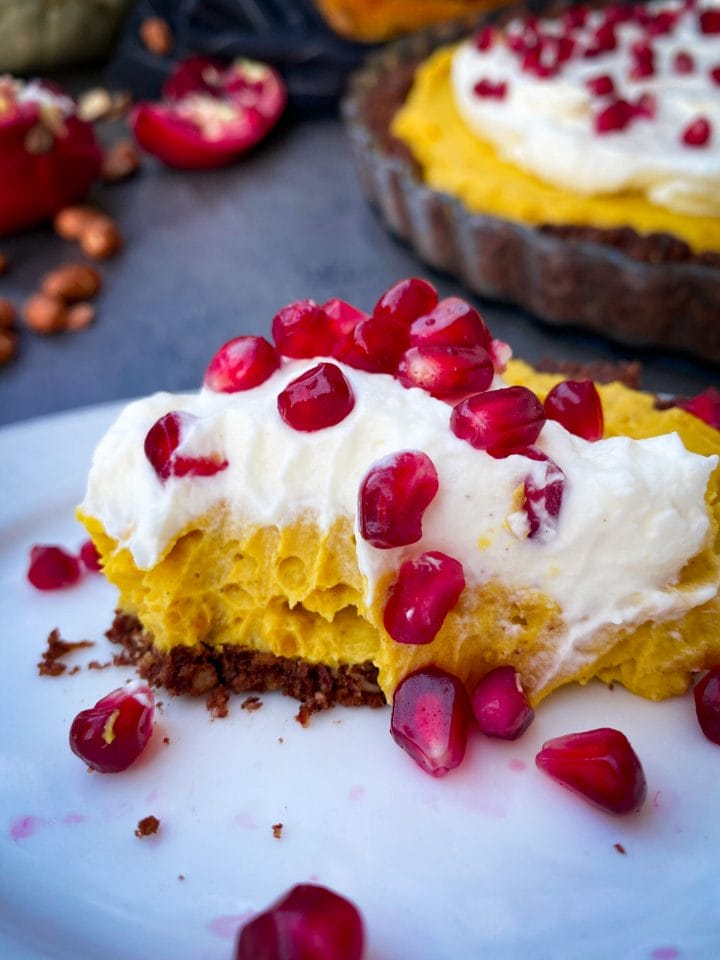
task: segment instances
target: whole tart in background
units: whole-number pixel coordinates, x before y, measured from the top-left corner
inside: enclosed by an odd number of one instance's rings
[[[551,323],[580,325],[628,345],[660,347],[720,363],[720,216],[713,212],[718,195],[710,177],[707,207],[700,198],[693,213],[673,211],[624,186],[616,195],[592,198],[544,181],[499,155],[499,148],[476,135],[458,109],[450,78],[456,49],[464,40],[473,53],[513,37],[520,78],[541,99],[566,66],[559,55],[532,58],[537,37],[554,31],[573,41],[575,59],[599,77],[610,71],[602,55],[583,57],[581,44],[593,42],[590,32],[571,27],[574,19],[587,17],[587,9],[558,4],[545,14],[553,23],[531,17],[525,7],[512,7],[485,16],[469,34],[467,25],[445,25],[397,42],[369,60],[364,70],[355,76],[343,107],[362,186],[391,230],[405,240],[432,266],[452,273],[480,295],[516,303]],[[720,7],[706,2],[697,6],[664,3],[642,6],[595,5],[590,22],[601,38],[620,30],[629,16],[641,34],[617,48],[627,50],[627,61],[614,67],[616,89],[609,94],[588,94],[580,108],[589,119],[588,138],[596,137],[604,146],[618,134],[597,132],[599,114],[622,98],[636,112],[627,125],[635,138],[652,127],[664,83],[681,92],[688,78],[687,60],[675,56],[684,51],[709,88],[708,107],[716,112],[720,94],[713,62],[697,66],[685,32],[678,38],[669,61],[667,23],[682,16],[697,18],[709,11],[703,25],[704,58],[716,42],[720,67],[720,31],[713,31]],[[509,93],[493,68],[477,81],[479,98],[501,112]],[[720,128],[711,121],[707,143],[686,148],[694,159],[718,167]],[[690,115],[674,135],[679,142],[695,117]]]
[[[343,36],[364,42],[383,41],[437,22],[451,20],[490,9],[501,4],[503,0],[414,0],[316,0],[316,4],[331,27]]]

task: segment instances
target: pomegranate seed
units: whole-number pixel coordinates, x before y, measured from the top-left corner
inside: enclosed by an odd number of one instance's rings
[[[461,401],[452,411],[450,425],[454,434],[478,449],[483,449],[499,457],[505,456],[517,449],[533,445],[546,421],[542,405],[534,393],[524,386],[513,386],[480,394]]]
[[[654,51],[648,43],[644,42],[637,42],[631,48],[631,53],[633,60],[629,73],[630,79],[635,80],[655,75],[655,56]]]
[[[70,731],[70,746],[73,752],[91,768],[103,773],[121,772],[129,767],[143,752],[152,734],[153,729],[154,697],[148,686],[140,681],[133,681],[125,687],[117,689],[99,700],[94,707],[82,711],[74,718]]]
[[[677,51],[674,56],[673,61],[673,70],[679,74],[688,74],[693,72],[695,68],[695,61],[691,54],[685,51]]]
[[[617,41],[614,24],[606,23],[598,27],[593,36],[593,40],[591,44],[584,52],[584,57],[589,58],[601,55],[607,52],[615,50],[617,46]]]
[[[634,19],[636,11],[634,6],[628,5],[620,5],[609,8],[605,12],[605,22],[609,24],[617,24],[627,22]]]
[[[410,346],[428,345],[449,346],[481,346],[488,350],[492,339],[489,331],[479,312],[458,297],[449,297],[439,302],[431,311],[415,320],[410,327]]]
[[[497,34],[497,32],[495,28],[491,26],[485,26],[476,33],[474,39],[475,47],[480,51],[486,51],[490,49],[495,41]]]
[[[82,545],[80,549],[80,559],[87,570],[93,572],[100,572],[102,568],[100,555],[95,545],[91,540],[87,540]]]
[[[645,28],[646,32],[651,36],[658,36],[670,33],[674,28],[677,18],[677,13],[670,11],[661,11],[654,15],[649,14],[645,11],[640,11],[643,15],[642,24]]]
[[[711,125],[709,120],[704,117],[698,117],[689,124],[682,132],[682,141],[685,145],[693,147],[703,147],[707,145],[711,138]]]
[[[576,42],[567,36],[562,36],[555,39],[556,43],[556,59],[558,64],[564,63],[573,58],[576,51]]]
[[[353,409],[355,402],[354,396],[349,383],[340,369],[332,363],[320,363],[290,382],[278,396],[277,404],[280,415],[284,422],[297,431],[312,432],[333,426],[342,421]]]
[[[195,457],[179,456],[176,451],[188,429],[198,418],[189,413],[173,411],[160,418],[149,430],[144,443],[144,452],[159,478],[164,481],[173,476],[179,477],[190,476],[212,476],[227,468],[228,462],[218,455]]]
[[[710,426],[720,431],[720,392],[712,386],[696,396],[688,400],[680,402],[678,406],[702,420]]]
[[[61,589],[75,584],[81,577],[81,565],[77,557],[65,551],[62,547],[51,545],[33,545],[30,552],[30,562],[27,574],[28,581],[37,589],[46,591]]]
[[[505,342],[496,338],[493,338],[490,345],[489,352],[495,370],[498,374],[502,374],[505,370],[512,356],[512,348]]]
[[[426,772],[435,777],[442,777],[461,763],[464,757],[471,715],[471,710],[466,690],[458,678],[436,667],[431,666],[406,676],[394,691],[390,733],[394,740]]]
[[[523,509],[527,517],[529,526],[528,538],[544,542],[554,534],[562,505],[566,481],[565,474],[549,456],[535,448],[529,447],[519,452],[529,458],[546,464],[544,479],[539,483],[529,474],[524,481],[524,492]]]
[[[601,728],[567,735],[547,741],[536,757],[536,765],[553,779],[607,812],[617,814],[624,814],[640,809],[646,797],[646,779],[640,762],[626,737],[619,731],[609,728]]]
[[[720,744],[720,667],[715,667],[706,674],[694,688],[694,695],[697,717],[702,731],[707,738],[715,743]]]
[[[330,356],[334,345],[334,338],[326,314],[314,301],[305,299],[293,302],[282,308],[272,320],[272,336],[279,352],[285,356],[296,358],[310,358],[318,356]]]
[[[589,12],[589,7],[582,6],[572,7],[562,15],[562,22],[566,29],[573,30],[583,27],[585,25]]]
[[[720,9],[707,9],[699,13],[699,23],[700,29],[703,34],[716,34],[720,33]]]
[[[361,960],[364,948],[364,925],[358,909],[352,902],[323,886],[311,884],[298,884],[266,910],[257,915],[242,928],[238,936],[234,960]]]
[[[481,730],[487,736],[509,740],[515,740],[522,735],[534,719],[534,711],[530,706],[518,673],[512,666],[502,666],[492,670],[481,679],[472,697],[472,708]]]
[[[506,81],[502,81],[494,82],[484,77],[476,83],[473,88],[473,93],[480,98],[501,99],[505,98],[507,94],[508,85]]]
[[[437,293],[434,287],[426,280],[414,277],[399,281],[392,286],[379,298],[372,314],[379,319],[391,319],[407,325],[420,316],[432,310],[438,301]]]
[[[451,346],[438,346],[430,344],[411,347],[401,358],[398,368],[398,378],[403,387],[420,387],[438,398],[477,393],[486,390],[491,384],[494,374],[493,364],[486,350],[480,346],[465,347]]]
[[[358,323],[337,353],[337,359],[352,367],[374,373],[395,374],[400,358],[408,345],[408,329],[405,324],[389,318],[371,317]]]
[[[369,319],[368,315],[346,302],[338,298],[334,298],[321,305],[326,315],[334,344],[331,356],[338,357],[342,351],[346,342],[359,322]]]
[[[215,392],[231,393],[247,390],[255,387],[267,380],[280,365],[280,359],[274,347],[264,338],[256,336],[240,336],[224,344],[215,354],[209,364],[204,377],[204,385]]]
[[[635,116],[649,119],[653,119],[656,115],[657,111],[657,99],[655,95],[645,92],[639,96],[634,105]]]
[[[361,537],[377,548],[385,549],[416,543],[422,537],[422,516],[438,491],[438,476],[432,460],[423,452],[410,450],[391,454],[373,464],[360,484],[358,500],[358,526]]]
[[[384,612],[384,625],[389,635],[398,643],[425,644],[432,642],[441,628],[446,616],[456,605],[465,585],[463,569],[460,562],[440,552],[429,552],[402,563],[397,580],[391,588]]]
[[[600,96],[610,95],[615,93],[615,87],[613,78],[606,74],[586,79],[586,86],[593,95]]]
[[[714,84],[720,85],[720,65],[711,68],[709,72],[710,77]]]
[[[594,116],[594,131],[600,135],[616,132],[624,129],[632,120],[635,114],[632,104],[622,98],[617,98]]]
[[[547,418],[558,422],[568,431],[589,441],[596,441],[602,438],[604,426],[602,403],[594,383],[590,380],[565,380],[555,385],[545,398],[544,408]]]

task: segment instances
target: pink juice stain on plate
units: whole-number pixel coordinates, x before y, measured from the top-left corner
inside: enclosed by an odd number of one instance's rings
[[[680,950],[672,946],[664,946],[654,949],[650,955],[651,960],[675,960],[681,956]]]
[[[234,915],[222,915],[215,918],[207,924],[207,929],[212,935],[224,940],[232,940],[235,936],[239,928],[250,920],[254,915],[254,911],[247,911],[243,913]]]
[[[76,812],[70,812],[63,817],[63,823],[69,825],[73,825],[81,823],[86,821],[87,817],[83,814]]]
[[[45,825],[46,821],[32,815],[27,815],[18,818],[11,823],[8,831],[12,840],[17,841],[26,839],[32,836],[41,828]]]
[[[524,772],[527,768],[527,763],[521,759],[513,758],[508,763],[508,768],[514,772]]]

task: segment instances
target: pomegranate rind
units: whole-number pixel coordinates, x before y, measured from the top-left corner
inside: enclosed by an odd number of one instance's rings
[[[457,677],[439,668],[431,666],[414,672],[405,677],[396,688],[393,698],[390,732],[396,743],[427,773],[437,778],[443,777],[461,764],[465,755],[472,712],[465,687]]]
[[[720,667],[714,667],[696,685],[693,692],[698,722],[705,737],[716,744],[720,744]]]
[[[312,884],[298,884],[268,909],[257,915],[240,930],[236,945],[235,960],[361,960],[364,950],[365,934],[363,920],[356,906],[349,900],[326,887]]]
[[[143,753],[152,735],[154,712],[154,696],[149,687],[139,681],[133,681],[125,687],[116,689],[98,701],[94,706],[77,714],[72,723],[69,735],[69,743],[72,751],[90,768],[102,773],[117,773],[128,769]]]
[[[536,757],[536,766],[558,783],[607,813],[622,815],[638,811],[646,800],[647,788],[645,775],[640,761],[625,735],[612,728],[599,728],[592,730],[564,735],[545,742]]]

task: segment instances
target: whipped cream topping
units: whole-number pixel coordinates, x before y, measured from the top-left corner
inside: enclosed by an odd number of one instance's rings
[[[356,533],[358,564],[366,580],[366,602],[369,608],[380,578],[406,559],[432,549],[444,552],[462,562],[468,585],[497,580],[520,591],[537,589],[559,602],[567,625],[567,635],[558,638],[558,664],[576,656],[583,639],[604,625],[675,617],[713,597],[717,588],[672,589],[682,566],[704,546],[710,530],[703,494],[717,458],[688,453],[676,434],[637,441],[621,437],[591,443],[572,435],[555,422],[547,421],[536,444],[561,468],[568,480],[556,530],[544,542],[526,537],[526,526],[518,520],[518,489],[530,473],[541,484],[548,464],[516,455],[497,460],[454,436],[449,426],[451,407],[418,389],[405,389],[389,375],[365,373],[340,364],[357,400],[351,413],[335,427],[300,434],[280,420],[276,398],[285,385],[318,361],[287,361],[260,387],[231,395],[203,389],[195,394],[159,393],[128,405],[96,448],[81,513],[99,519],[109,535],[130,551],[139,568],[154,567],[178,534],[203,517],[225,525],[285,525],[305,515],[327,530],[338,517],[356,518],[359,484],[375,460],[399,450],[420,449],[432,459],[439,477],[439,491],[424,515],[422,540],[412,546],[383,550],[372,547]],[[176,409],[197,416],[177,452],[194,457],[217,455],[228,460],[228,467],[213,476],[159,479],[143,452],[146,432],[161,416]]]
[[[523,57],[508,47],[508,37],[523,35],[524,21],[514,20],[482,51],[473,38],[461,45],[454,56],[452,74],[453,93],[459,112],[472,131],[495,146],[501,156],[548,183],[584,195],[614,194],[625,190],[639,191],[655,204],[680,213],[713,217],[720,216],[720,87],[711,72],[720,66],[720,33],[702,33],[698,25],[701,11],[720,11],[719,3],[706,1],[691,9],[674,0],[647,5],[649,13],[672,12],[678,16],[670,32],[651,36],[637,21],[622,22],[615,25],[616,48],[591,57],[582,56],[607,14],[599,9],[590,13],[584,26],[572,29],[573,53],[547,78],[522,69]],[[634,108],[641,102],[645,104],[622,129],[597,134],[594,121],[599,112],[619,98]],[[687,146],[683,141],[683,131],[700,116],[710,123],[709,141],[703,146]],[[631,51],[637,43],[650,45],[653,55],[653,74],[632,79],[631,72],[638,56]],[[561,38],[565,31],[562,20],[539,20],[538,34]],[[586,81],[605,76],[612,78],[614,92],[604,95],[592,94]],[[692,72],[677,72],[677,54],[691,55]],[[479,96],[475,88],[483,82],[495,89],[496,96]]]

